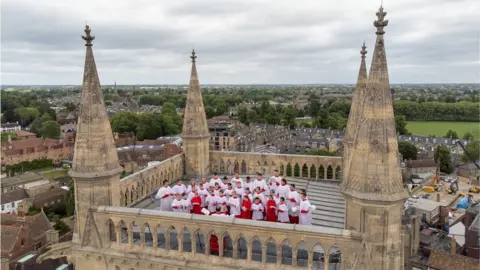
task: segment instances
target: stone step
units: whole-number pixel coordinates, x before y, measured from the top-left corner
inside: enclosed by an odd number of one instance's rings
[[[325,197],[321,195],[317,195],[309,194],[308,198],[311,203],[314,201],[318,203],[324,203],[322,202],[331,203],[335,203],[343,205],[346,202],[342,199],[338,198],[333,198]]]
[[[316,213],[316,211],[313,211],[312,214],[312,218],[316,220],[320,220],[329,221],[333,222],[344,223],[344,217],[338,217],[326,216],[319,214]]]
[[[335,209],[344,209],[345,207],[346,206],[342,203],[340,204],[332,202],[327,202],[315,200],[312,198],[309,199],[309,200],[311,204],[315,205],[317,207],[321,205],[322,206],[329,207]]]
[[[335,194],[328,193],[322,192],[312,192],[309,190],[307,190],[307,194],[308,198],[317,198],[330,199],[336,201],[344,201],[344,200],[343,196]]]
[[[317,181],[311,180],[310,182],[309,180],[309,185],[316,186],[337,186],[338,188],[339,184],[340,183],[334,182],[327,182]]]
[[[312,221],[312,225],[319,226],[329,227],[341,229],[344,229],[344,224],[342,223],[327,221],[313,219]]]
[[[326,218],[331,217],[335,217],[344,219],[344,212],[330,211],[321,210],[317,207],[318,208],[314,210],[312,214],[312,216],[322,216]]]
[[[336,213],[340,213],[344,214],[345,213],[345,209],[343,208],[332,208],[332,207],[319,204],[316,204],[316,210],[314,211],[323,211]]]
[[[309,190],[326,191],[333,191],[331,192],[341,193],[339,187],[334,186],[322,187],[315,186],[309,185]]]

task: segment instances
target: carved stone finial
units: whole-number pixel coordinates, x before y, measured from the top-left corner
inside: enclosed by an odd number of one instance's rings
[[[376,14],[376,15],[378,19],[375,22],[374,20],[374,25],[377,29],[376,34],[378,35],[382,35],[385,33],[382,29],[388,25],[388,20],[384,20],[384,19],[387,14],[388,13],[383,11],[383,6],[381,6]]]
[[[361,53],[361,58],[365,59],[366,57],[367,52],[366,48],[367,48],[365,44],[365,42],[363,42]]]
[[[95,36],[91,36],[91,30],[89,26],[87,24],[85,27],[84,33],[85,31],[85,36],[82,36],[82,37],[86,42],[85,46],[92,46],[92,42],[95,38]]]
[[[196,61],[197,56],[196,55],[194,48],[192,51],[192,55],[189,57],[192,59],[192,63],[195,63]]]

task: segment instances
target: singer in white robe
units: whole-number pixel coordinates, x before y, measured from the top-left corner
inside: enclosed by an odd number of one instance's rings
[[[282,180],[282,182],[280,186],[277,186],[276,190],[275,188],[275,197],[279,198],[281,197],[288,198],[289,190],[290,192],[290,187],[286,184],[286,180]]]
[[[184,210],[184,205],[179,195],[174,199],[171,206],[174,213],[175,212],[183,212]]]
[[[205,207],[206,207],[206,199],[209,194],[209,191],[201,186],[199,190],[198,191],[199,196],[201,197],[202,203],[202,208]]]
[[[177,184],[172,187],[172,189],[173,193],[177,193],[181,195],[186,192],[187,188],[185,186],[181,181],[182,180],[178,180]]]
[[[237,183],[240,183],[243,187],[243,181],[241,177],[240,177],[238,173],[235,175],[236,176],[232,178],[231,182],[233,187],[237,186]]]
[[[240,199],[234,191],[231,197],[230,197],[228,201],[228,205],[230,206],[230,215],[239,216],[240,216],[241,212],[241,204]]]
[[[264,211],[264,207],[257,199],[256,201],[253,205],[252,203],[252,212],[253,210],[252,219],[255,220],[263,220],[264,214],[263,216]]]
[[[271,177],[270,176],[269,182],[269,186],[271,190],[276,190],[277,187],[280,186],[280,185],[282,178],[281,176],[275,175]],[[274,174],[278,174],[277,172]]]
[[[191,199],[190,199],[186,196],[184,196],[181,201],[182,201],[183,207],[183,212],[188,213],[190,213],[191,205]]]
[[[286,204],[285,203],[285,199],[284,201],[283,196],[280,200],[277,211],[278,211],[278,221],[284,223],[288,223],[290,222],[288,212],[288,208]]]
[[[260,177],[258,178],[260,179],[256,179],[253,184],[254,188],[255,188],[259,187],[263,194],[269,194],[268,187],[265,181],[265,180]]]
[[[289,209],[290,222],[293,224],[298,224],[299,220],[298,221],[299,215],[298,207],[300,204],[300,197],[299,193],[295,190],[294,186],[292,184],[287,200],[287,205]],[[297,211],[293,211],[294,208],[297,208]]]
[[[172,206],[172,200],[174,198],[170,195],[172,192],[171,188],[168,185],[168,181],[167,184],[159,189],[155,197],[155,198],[160,200],[160,210],[165,211],[172,211],[171,204]]]
[[[311,225],[312,223],[312,212],[311,205],[307,198],[304,198],[300,203],[300,209],[299,224],[304,225]]]
[[[207,210],[211,212],[209,213],[214,213],[216,212],[217,202],[217,196],[213,193],[209,194],[206,199],[207,206]]]

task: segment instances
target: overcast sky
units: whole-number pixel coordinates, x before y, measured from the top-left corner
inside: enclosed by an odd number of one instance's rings
[[[2,84],[82,84],[85,49],[82,35],[86,20],[96,37],[93,49],[102,84],[174,84],[188,84],[190,68],[190,53],[193,46],[197,52],[197,65],[201,84],[290,83],[355,83],[359,68],[361,43],[365,40],[370,56],[374,46],[375,30],[373,22],[381,0],[153,0],[1,0],[1,76]],[[480,0],[383,0],[389,23],[385,36],[390,79],[391,83],[441,83],[480,82],[479,36],[480,28]],[[372,57],[367,57],[367,69]]]

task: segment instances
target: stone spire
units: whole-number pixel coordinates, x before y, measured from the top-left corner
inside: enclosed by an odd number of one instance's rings
[[[186,105],[184,115],[184,121],[182,133],[182,138],[191,137],[201,137],[206,136],[210,137],[210,132],[209,134],[204,106],[197,72],[196,65],[196,55],[195,50],[192,50],[192,54],[190,57],[192,60],[192,64],[190,80],[189,86],[187,94]]]
[[[388,20],[384,20],[386,13],[381,6],[376,14],[378,19],[374,22],[377,37],[372,60],[367,86],[365,91],[364,104],[358,119],[358,125],[355,132],[353,146],[351,150],[349,164],[346,173],[347,177],[342,183],[341,189],[345,195],[358,199],[372,201],[399,202],[408,196],[403,184],[402,175],[398,160],[398,147],[392,101],[390,90],[384,40],[384,27],[388,25]]]
[[[365,60],[367,52],[366,47],[364,41],[361,52],[361,62],[358,76],[356,86],[354,92],[351,106],[347,124],[343,141],[344,153],[343,157],[344,161],[344,165],[343,176],[345,180],[348,176],[348,173],[350,164],[351,152],[353,146],[355,133],[357,129],[358,125],[358,121],[362,112],[364,100],[364,95],[367,83],[367,77],[366,64]]]
[[[96,38],[90,34],[91,32],[90,27],[86,24],[85,31],[85,35],[81,37],[85,40],[86,52],[83,82],[78,119],[72,170],[70,172],[71,177],[87,178],[117,174],[123,170],[119,164],[118,157],[107,113],[104,103],[100,84],[92,49],[92,41]]]
[[[194,49],[191,56],[192,64],[190,80],[185,107],[183,128],[181,136],[183,140],[187,176],[205,176],[208,174],[209,160],[209,142],[210,136],[201,91],[196,66],[196,54]]]

